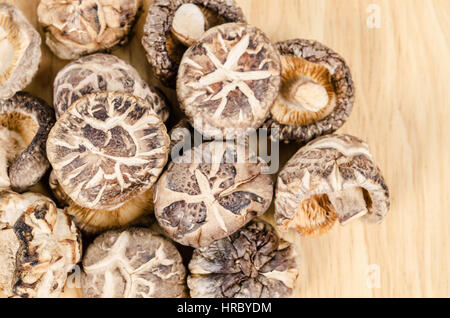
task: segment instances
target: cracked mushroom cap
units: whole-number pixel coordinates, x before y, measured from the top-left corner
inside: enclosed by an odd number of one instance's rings
[[[366,143],[359,139],[349,135],[332,134],[315,139],[302,148],[288,161],[279,174],[277,182],[275,200],[275,218],[279,229],[284,230],[294,228],[304,235],[311,235],[316,236],[324,233],[331,228],[337,218],[342,225],[352,220],[361,217],[369,223],[378,223],[384,218],[389,208],[389,194],[388,189],[378,167],[375,164]]]
[[[83,258],[82,293],[84,298],[157,298],[164,297],[169,298],[186,296],[186,285],[185,281],[186,271],[180,254],[173,244],[166,239],[145,228],[131,228],[119,231],[109,231],[97,237],[87,250]]]
[[[47,144],[47,154],[57,179],[63,190],[77,205],[90,209],[116,209],[132,198],[150,189],[162,170],[167,161],[170,141],[164,124],[146,101],[132,95],[115,92],[97,92],[78,99],[59,119],[51,131]]]
[[[181,244],[196,247],[209,245],[214,241],[230,235],[250,221],[253,217],[263,214],[268,208],[271,202],[273,193],[273,184],[271,176],[263,173],[267,166],[261,159],[249,153],[248,149],[243,149],[232,144],[219,141],[202,144],[185,153],[178,158],[177,162],[171,162],[156,184],[154,197],[155,215],[158,222],[169,237]]]
[[[100,51],[110,50],[117,45],[126,43],[131,29],[136,20],[142,5],[142,0],[41,0],[38,7],[37,12],[40,23],[44,29],[46,37],[46,43],[54,54],[63,59],[75,59],[88,54]]]
[[[231,22],[246,22],[242,11],[233,0],[156,0],[150,5],[144,29],[144,35],[142,39],[143,46],[146,51],[148,61],[152,66],[156,75],[163,84],[169,87],[175,87],[176,78],[180,61],[183,54],[188,46],[198,39],[208,28],[221,24]]]
[[[22,192],[37,183],[48,169],[49,165],[46,155],[45,145],[49,132],[55,121],[54,113],[50,106],[44,101],[27,93],[21,92],[17,92],[12,98],[0,100],[0,188],[11,188],[18,192]]]
[[[294,250],[291,244],[278,237],[273,227],[267,223],[259,220],[255,220],[229,237],[216,241],[209,246],[196,249],[189,264],[189,274],[187,281],[191,297],[236,298],[278,298],[292,296],[298,275]]]
[[[316,41],[295,39],[276,43],[276,45],[281,55],[282,81],[280,92],[272,107],[270,116],[263,126],[274,129],[278,129],[279,138],[285,142],[294,141],[305,143],[317,137],[334,132],[344,124],[352,110],[354,99],[354,87],[349,67],[341,56],[326,46]]]
[[[54,102],[54,106],[57,118],[69,108],[78,99],[88,94],[101,91],[114,91],[132,94],[145,100],[161,118],[165,122],[169,115],[169,110],[167,106],[167,100],[163,93],[159,89],[149,86],[140,76],[135,68],[129,64],[115,56],[108,54],[98,53],[83,57],[65,66],[57,75],[54,82],[53,98]]]
[[[153,212],[153,187],[127,201],[122,205],[114,209],[91,209],[83,207],[75,203],[63,190],[58,181],[54,172],[52,171],[49,178],[49,185],[59,204],[65,207],[65,212],[73,217],[73,220],[79,229],[86,233],[92,234],[111,229],[121,228],[128,225],[138,223],[151,223],[155,220],[148,216]]]
[[[184,54],[179,69],[177,81],[177,93],[180,106],[188,117],[193,127],[209,138],[226,134],[239,130],[246,132],[261,126],[269,114],[273,102],[277,96],[281,81],[280,72],[281,68],[279,54],[265,34],[255,27],[244,24],[230,23],[217,26],[207,31],[196,44],[192,45]]]
[[[76,263],[81,260],[81,237],[73,222],[62,210],[58,210],[51,200],[40,194],[30,193],[18,194],[11,191],[1,191],[0,196],[0,246],[0,258],[1,262],[0,287],[8,296],[31,297],[58,297],[64,287],[68,274]]]
[[[0,3],[0,95],[0,99],[6,99],[12,97],[16,92],[25,88],[31,81],[38,69],[41,61],[41,39],[39,34],[29,22],[22,12],[13,5],[5,3]]]

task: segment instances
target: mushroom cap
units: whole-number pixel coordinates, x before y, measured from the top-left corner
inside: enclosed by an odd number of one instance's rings
[[[329,70],[331,83],[335,92],[335,105],[333,110],[324,117],[312,123],[305,125],[291,125],[281,123],[272,117],[271,115],[264,124],[264,127],[278,129],[278,135],[280,140],[289,141],[298,141],[304,144],[317,137],[334,132],[344,124],[352,111],[354,99],[354,87],[349,67],[341,56],[326,46],[316,41],[300,39],[296,39],[279,42],[276,45],[279,51],[282,56],[293,56],[304,59],[309,62],[320,64]]]
[[[51,131],[47,144],[47,154],[57,179],[65,193],[77,204],[83,207],[91,209],[116,209],[127,201],[149,189],[157,179],[167,161],[170,141],[166,131],[165,125],[147,102],[135,96],[123,93],[113,92],[97,92],[78,99],[59,119]]]
[[[273,184],[271,176],[263,172],[267,166],[265,162],[250,153],[247,149],[243,149],[232,144],[219,141],[202,144],[188,151],[178,158],[177,162],[171,162],[156,184],[154,197],[155,215],[158,222],[169,237],[181,244],[195,247],[206,246],[214,241],[230,235],[246,224],[255,216],[263,214],[269,208],[273,194]]]
[[[55,111],[57,118],[63,113],[77,100],[83,96],[92,93],[100,91],[114,91],[132,94],[145,100],[161,118],[165,122],[169,115],[169,110],[167,104],[167,99],[164,95],[161,90],[150,86],[142,79],[136,69],[126,62],[113,55],[98,53],[83,57],[65,66],[57,75],[54,82],[53,98]]]
[[[37,9],[38,18],[40,23],[44,29],[46,37],[46,43],[54,54],[63,59],[75,59],[87,54],[95,52],[109,50],[117,45],[126,43],[131,29],[135,22],[142,6],[142,0],[41,0]]]
[[[0,100],[0,125],[6,128],[10,131],[14,131],[22,139],[25,146],[12,158],[8,173],[10,187],[17,192],[22,192],[37,183],[45,173],[49,166],[46,156],[46,151],[45,146],[49,132],[55,121],[55,116],[53,111],[49,105],[43,100],[23,92],[18,92],[12,98]],[[7,149],[0,149],[0,156],[2,156]]]
[[[0,99],[6,99],[11,97],[18,91],[26,87],[31,81],[38,69],[41,61],[41,48],[40,50],[41,39],[39,34],[30,23],[21,11],[13,5],[5,3],[0,3],[0,32],[2,39],[0,42],[1,64],[0,69]]]
[[[143,224],[152,224],[154,221],[154,217],[149,217],[150,213],[153,212],[153,187],[138,195],[132,198],[119,207],[111,210],[107,209],[91,209],[80,206],[73,201],[64,191],[61,187],[53,171],[51,171],[49,179],[49,184],[52,191],[58,202],[65,207],[65,212],[69,215],[73,217],[73,220],[79,229],[86,233],[92,234],[111,229],[121,228],[128,225],[138,223],[139,225]]]
[[[173,40],[170,31],[176,10],[182,5],[187,3],[191,3],[207,9],[213,14],[218,15],[225,22],[246,22],[244,15],[241,9],[234,0],[211,0],[207,1],[201,0],[154,0],[150,6],[144,27],[144,35],[142,39],[142,44],[146,52],[148,60],[155,72],[155,74],[162,83],[169,87],[175,87],[176,80],[179,64],[179,60],[175,59],[169,51],[170,49],[182,51],[186,48]],[[168,48],[168,41],[174,42],[172,44],[180,47]]]
[[[83,258],[83,270],[81,283],[83,298],[133,298],[140,297],[144,298],[175,297],[186,297],[186,285],[185,281],[186,271],[180,254],[171,242],[145,228],[130,228],[123,230],[109,231],[96,238],[93,243],[89,245]]]
[[[315,139],[302,148],[287,162],[278,175],[275,199],[275,219],[279,229],[284,230],[291,228],[296,228],[304,234],[309,234],[298,225],[308,223],[312,226],[325,226],[327,230],[336,217],[331,215],[316,215],[313,209],[307,213],[300,207],[307,200],[325,194],[329,194],[358,187],[362,189],[364,193],[364,199],[367,205],[367,214],[361,218],[370,223],[380,222],[385,216],[389,208],[389,192],[384,180],[369,151],[367,144],[354,136],[339,134],[332,134]],[[316,219],[329,218],[328,222]],[[319,234],[323,232],[318,228],[318,232],[310,234]]]
[[[246,133],[251,129],[256,129],[266,120],[273,102],[278,94],[281,81],[280,73],[281,69],[279,55],[275,47],[264,33],[255,27],[244,24],[234,23],[227,23],[209,29],[197,43],[189,47],[183,56],[179,69],[177,81],[177,94],[180,106],[186,114],[194,128],[207,137],[212,137],[239,129]]]
[[[0,244],[0,258],[1,262],[0,287],[8,296],[31,297],[57,297],[61,293],[67,278],[68,273],[81,258],[81,237],[73,222],[62,210],[58,210],[51,200],[40,194],[30,193],[18,194],[11,191],[1,191],[0,196]]]
[[[278,237],[273,227],[268,223],[258,220],[253,221],[229,237],[214,242],[209,246],[196,249],[189,264],[190,274],[187,281],[191,297],[238,298],[270,298],[287,297],[292,296],[298,274],[294,249],[291,244]]]

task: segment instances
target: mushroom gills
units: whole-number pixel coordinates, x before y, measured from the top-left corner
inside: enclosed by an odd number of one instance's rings
[[[180,63],[184,52],[187,48],[196,42],[204,33],[208,29],[217,25],[227,22],[215,12],[203,6],[199,6],[191,3],[184,3],[175,12],[172,23],[172,26],[168,35],[166,45],[167,50],[171,59],[177,63]]]
[[[368,213],[367,205],[363,191],[362,187],[353,187],[340,191],[333,192],[327,194],[329,199],[335,210],[338,216],[339,221],[341,225],[344,225],[355,219],[363,216]]]
[[[333,225],[337,218],[337,215],[331,202],[326,194],[322,194],[318,195],[314,195],[302,201],[297,211],[296,216],[292,221],[294,222],[294,226],[304,235],[318,236],[329,230]],[[287,223],[286,228],[290,226]]]
[[[0,17],[0,85],[4,85],[10,78],[12,73],[17,66],[19,61],[24,53],[25,49],[29,43],[29,39],[22,36],[18,27],[14,23],[12,18],[3,14]]]
[[[10,187],[10,180],[8,174],[8,168],[12,162],[26,147],[23,140],[19,134],[4,127],[0,126],[0,149],[3,149],[0,153],[0,188],[6,188]]]
[[[282,73],[282,83],[279,95],[272,108],[272,116],[278,121],[283,124],[292,125],[307,125],[315,122],[329,115],[334,109],[336,102],[336,96],[330,74],[329,70],[324,66],[320,64],[311,62],[295,56],[286,55],[281,57]]]
[[[21,152],[25,150],[27,146],[31,143],[39,128],[38,124],[30,117],[22,114],[13,112],[14,113],[8,113],[0,114],[0,149],[2,149],[0,152],[0,188],[7,188],[11,186],[9,175],[9,168],[13,162]]]

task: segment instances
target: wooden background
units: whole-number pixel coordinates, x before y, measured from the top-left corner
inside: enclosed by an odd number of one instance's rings
[[[450,157],[450,1],[402,0],[335,0],[238,0],[250,23],[261,28],[273,41],[297,38],[309,38],[319,40],[341,54],[351,67],[357,96],[352,115],[340,131],[356,135],[366,140],[384,175],[391,192],[391,211],[381,225],[366,225],[358,221],[343,227],[336,225],[331,232],[319,238],[304,238],[292,231],[282,235],[296,245],[300,260],[300,277],[296,291],[297,297],[450,297],[450,255]],[[39,72],[27,90],[51,103],[53,79],[58,71],[67,63],[56,58],[43,44],[43,60]],[[140,43],[145,14],[138,21],[134,36],[128,45],[113,52],[117,55],[131,62],[145,79],[154,85],[160,85],[153,77]],[[37,26],[36,8],[39,0],[6,0],[19,6],[33,24]],[[376,4],[380,10],[380,28],[370,28],[366,21],[376,12],[370,4]],[[282,149],[284,160],[296,151],[295,145]],[[165,90],[173,101],[174,91]],[[272,216],[270,210],[265,217],[270,220]],[[151,0],[145,2],[146,10]]]

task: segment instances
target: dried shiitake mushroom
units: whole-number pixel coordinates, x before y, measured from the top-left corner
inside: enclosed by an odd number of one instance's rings
[[[163,123],[145,100],[129,94],[116,92],[97,92],[80,98],[62,114],[49,134],[47,145],[47,154],[57,180],[62,190],[79,208],[68,209],[68,213],[73,214],[79,226],[107,227],[126,224],[151,209],[151,195],[148,191],[156,180],[167,161],[170,141]],[[125,204],[130,204],[126,209]]]
[[[268,166],[261,159],[255,156],[244,146],[218,141],[205,143],[191,149],[178,158],[176,162],[171,162],[156,184],[154,197],[155,215],[159,224],[170,237],[181,244],[195,247],[206,246],[214,241],[230,235],[250,221],[253,217],[263,214],[268,208],[271,202],[273,193],[273,183],[270,175],[264,174],[264,170]]]
[[[278,94],[281,81],[280,72],[281,68],[279,54],[265,34],[255,27],[244,24],[232,23],[226,23],[210,29],[194,45],[190,46],[183,56],[179,69],[177,81],[177,93],[180,106],[186,114],[194,128],[209,138],[222,134],[226,135],[231,130],[239,129],[246,133],[249,129],[258,128],[266,119],[269,114],[271,106]]]
[[[354,87],[349,68],[342,57],[326,46],[316,41],[295,39],[277,43],[277,47],[281,53],[282,82],[279,94],[272,107],[270,116],[264,125],[265,127],[278,129],[279,139],[286,141],[297,141],[304,143],[322,135],[332,133],[343,125],[351,112],[354,100]]]
[[[311,235],[316,236],[324,233],[331,228],[337,218],[342,225],[352,220],[361,217],[369,223],[378,223],[384,218],[389,208],[389,194],[388,189],[378,167],[375,164],[367,146],[361,139],[348,135],[332,134],[315,139],[302,148],[288,161],[279,174],[277,182],[275,200],[275,217],[278,227],[282,230],[294,228],[304,235]]]
[[[166,86],[174,87],[178,68],[181,58],[187,47],[196,42],[203,34],[207,29],[223,23],[234,22],[246,22],[242,11],[233,0],[156,0],[150,5],[144,31],[144,35],[142,39],[142,43],[146,51],[149,63],[153,66],[156,75]]]
[[[278,237],[273,227],[267,223],[259,220],[255,220],[229,237],[214,242],[209,246],[196,249],[189,264],[190,274],[187,281],[191,297],[238,298],[244,297],[255,298],[264,298],[287,297],[292,296],[298,275],[294,250],[291,244]]]
[[[4,99],[12,97],[16,92],[21,90],[27,86],[31,81],[38,69],[41,61],[41,48],[40,50],[41,39],[39,34],[29,22],[20,10],[10,4],[4,3],[0,3],[0,99]]]
[[[48,169],[49,165],[46,155],[45,147],[48,134],[55,121],[54,113],[50,106],[44,101],[27,93],[19,92],[12,97],[7,99],[0,99],[0,188],[11,188],[18,192],[22,192],[37,183]]]
[[[33,193],[18,194],[11,191],[0,191],[0,284],[0,289],[8,296],[31,297],[58,297],[64,287],[68,273],[72,270],[73,266],[81,260],[81,237],[73,222],[62,210],[57,209],[56,205],[49,199],[42,195]]]
[[[167,105],[167,100],[163,93],[159,89],[151,87],[142,79],[136,69],[129,64],[115,56],[108,54],[98,53],[83,57],[65,66],[57,75],[54,82],[54,89],[53,96],[54,106],[57,118],[78,99],[85,95],[100,91],[114,91],[128,93],[144,99],[165,122],[170,114]]]
[[[109,231],[97,237],[87,250],[83,258],[82,291],[83,297],[90,298],[137,298],[186,297],[186,285],[185,281],[186,271],[180,254],[171,242],[148,229],[142,228],[130,228],[124,230]]]
[[[37,12],[39,20],[45,31],[46,39],[46,43],[55,55],[62,59],[75,59],[87,54],[95,52],[109,50],[117,45],[126,43],[131,29],[136,20],[142,5],[142,0],[41,0],[38,7]]]

